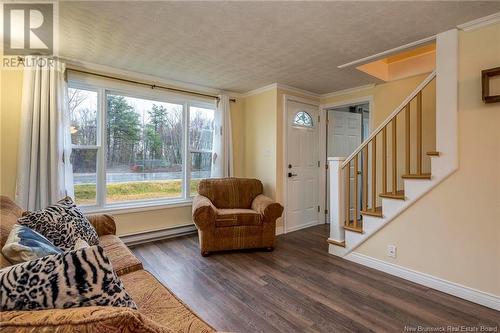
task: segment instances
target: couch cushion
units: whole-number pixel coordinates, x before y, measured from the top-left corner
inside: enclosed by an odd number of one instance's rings
[[[4,311],[0,312],[0,331],[3,333],[32,333],[36,332],[65,333],[82,332],[89,333],[109,333],[113,332],[140,333],[173,333],[173,332],[147,318],[138,311],[130,308],[120,307],[112,307],[94,306],[92,307],[27,311]]]
[[[215,207],[225,209],[241,208],[250,209],[253,199],[258,195],[263,193],[263,185],[258,179],[232,178],[222,178],[220,179],[205,179],[200,182],[198,188],[198,193],[203,196],[209,198]]]
[[[175,332],[182,333],[189,333],[214,332],[214,330],[194,313],[184,304],[178,299],[152,275],[144,270],[140,270],[125,275],[121,277],[126,289],[137,304],[140,313]]]
[[[218,209],[216,219],[216,227],[228,227],[241,226],[262,225],[262,216],[254,210],[248,209]]]
[[[103,247],[106,254],[111,262],[114,269],[117,275],[122,275],[131,272],[139,270],[143,268],[142,264],[133,254],[123,242],[123,241],[114,235],[106,235],[101,237],[100,236],[99,245]]]

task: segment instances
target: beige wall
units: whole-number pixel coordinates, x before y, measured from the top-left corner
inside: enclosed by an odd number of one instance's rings
[[[459,77],[459,170],[434,189],[387,226],[358,248],[357,252],[470,287],[500,296],[500,130],[500,104],[484,104],[481,100],[480,70],[500,66],[500,23],[477,30],[468,32],[460,32]],[[396,260],[385,256],[387,244],[396,244],[398,253]]]
[[[263,182],[265,194],[273,198],[276,198],[276,159],[277,137],[276,126],[277,128],[277,104],[276,106],[277,92],[276,88],[261,93],[246,97],[244,101],[244,145],[245,149],[244,166],[244,173],[245,177],[258,178]]]
[[[232,131],[233,145],[233,155],[234,177],[243,177],[245,173],[245,137],[244,133],[245,129],[244,98],[236,98],[236,102],[231,102],[230,106],[231,114]]]
[[[17,173],[17,149],[19,138],[20,117],[23,75],[22,70],[1,70],[1,124],[0,143],[1,147],[0,184],[0,193],[14,199]],[[191,214],[191,206],[180,207],[121,214],[114,214],[117,224],[118,234],[122,235],[127,234],[160,229],[184,225],[192,223]],[[234,148],[235,154],[234,167],[236,176],[242,176],[244,168],[243,163],[244,159],[243,138],[242,134],[244,125],[243,114],[243,100],[239,99],[236,103],[231,103],[232,128],[234,135]]]

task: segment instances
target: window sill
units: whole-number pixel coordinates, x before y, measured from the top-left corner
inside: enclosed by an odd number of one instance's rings
[[[141,212],[148,211],[166,209],[182,207],[191,206],[193,198],[179,200],[166,202],[164,201],[141,202],[133,203],[124,203],[109,205],[105,207],[85,206],[81,207],[82,212],[85,214],[105,214],[103,213],[120,215],[121,214]]]

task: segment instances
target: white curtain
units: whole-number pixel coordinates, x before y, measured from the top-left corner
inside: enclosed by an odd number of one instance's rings
[[[22,100],[20,142],[18,156],[18,170],[16,194],[16,202],[22,207],[28,210],[33,210],[42,208],[68,195],[73,197],[72,173],[70,161],[71,147],[71,141],[69,127],[69,117],[67,105],[67,85],[65,79],[65,65],[57,60],[38,57],[26,57],[25,63],[30,65],[24,68]]]
[[[230,105],[229,96],[225,95],[220,95],[217,109],[215,113],[213,143],[213,154],[212,173],[212,177],[232,177],[234,173],[233,164],[233,160],[232,137],[231,128]]]

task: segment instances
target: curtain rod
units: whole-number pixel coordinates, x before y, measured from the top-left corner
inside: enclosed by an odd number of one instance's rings
[[[66,70],[76,72],[97,76],[109,79],[117,80],[134,84],[140,85],[147,86],[153,89],[157,88],[175,92],[180,92],[180,93],[193,95],[212,98],[219,102],[220,98],[218,96],[214,95],[201,93],[188,90],[181,89],[169,87],[138,81],[111,76],[109,75],[86,71],[68,67]],[[230,99],[230,102],[236,102],[236,99]]]

